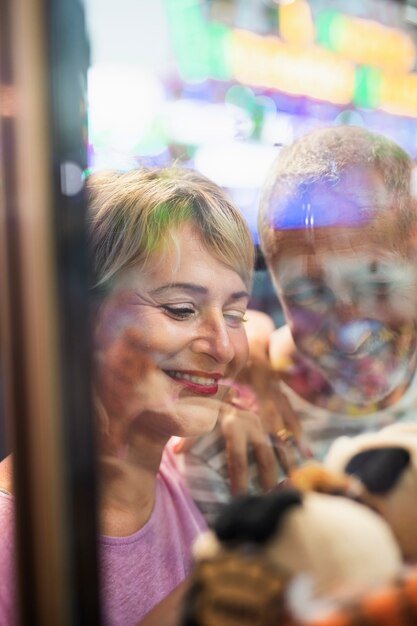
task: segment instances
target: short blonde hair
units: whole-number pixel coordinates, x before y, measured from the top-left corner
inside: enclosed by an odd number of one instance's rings
[[[261,195],[259,217],[259,233],[263,252],[269,264],[281,253],[281,249],[285,244],[285,232],[291,228],[290,224],[295,222],[295,227],[301,227],[301,223],[297,223],[301,208],[311,192],[318,187],[330,191],[337,186],[339,181],[354,168],[374,168],[379,175],[387,192],[387,199],[382,209],[387,209],[387,214],[395,212],[396,238],[403,243],[417,219],[416,202],[411,190],[412,158],[397,144],[383,136],[360,127],[342,126],[316,130],[298,139],[291,145],[282,149],[272,166]],[[365,211],[372,194],[371,189],[362,189],[357,192],[357,209]],[[362,217],[358,214],[358,224]]]
[[[174,167],[165,168],[141,169],[122,172],[111,171],[94,174],[88,179],[90,234],[95,286],[109,287],[120,271],[138,263],[145,263],[150,253],[160,250],[170,242],[175,243],[175,233],[182,224],[190,221],[198,231],[207,249],[220,261],[237,272],[250,290],[254,264],[254,246],[250,230],[242,215],[223,190],[210,180],[195,171]]]

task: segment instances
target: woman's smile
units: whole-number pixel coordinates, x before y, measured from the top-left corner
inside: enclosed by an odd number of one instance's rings
[[[196,393],[206,395],[217,395],[219,388],[218,382],[222,375],[217,373],[213,374],[210,374],[202,372],[178,370],[165,370],[165,374],[166,374],[184,387]]]

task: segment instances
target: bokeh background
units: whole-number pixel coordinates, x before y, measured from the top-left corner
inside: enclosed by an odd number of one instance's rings
[[[86,9],[91,51],[91,64],[88,80],[89,118],[89,169],[127,169],[141,165],[165,165],[175,162],[198,170],[225,188],[245,215],[257,244],[257,215],[259,192],[271,162],[279,149],[315,127],[342,124],[362,125],[391,137],[401,145],[415,158],[417,154],[417,78],[416,57],[417,1],[369,0],[181,0],[86,0]],[[258,250],[258,264],[251,305],[271,313],[278,326],[282,320],[280,309]]]

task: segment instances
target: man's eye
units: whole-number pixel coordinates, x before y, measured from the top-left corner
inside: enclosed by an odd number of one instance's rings
[[[174,307],[176,306],[163,305],[162,308],[168,315],[176,319],[183,320],[191,318],[195,313],[195,309],[191,307],[186,306],[186,307],[182,306]]]
[[[357,285],[355,289],[356,295],[363,296],[367,296],[388,297],[391,293],[393,287],[392,282],[388,281],[374,281],[361,285]]]
[[[302,290],[298,290],[294,292],[285,293],[286,298],[295,305],[306,308],[327,307],[334,299],[332,291],[323,285],[318,285],[316,286],[311,286]]]

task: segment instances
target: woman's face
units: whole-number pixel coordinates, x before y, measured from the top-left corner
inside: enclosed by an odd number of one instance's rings
[[[248,302],[249,295],[242,279],[234,270],[222,264],[205,248],[197,230],[187,223],[176,234],[176,246],[168,246],[164,251],[150,254],[144,267],[136,266],[124,271],[102,309],[101,316],[101,327],[106,329],[105,341],[110,341],[129,327],[134,329],[142,347],[162,372],[173,397],[182,398],[188,397],[221,400],[228,389],[221,384],[222,379],[235,377],[247,360],[248,353],[247,340],[243,322]],[[160,427],[169,430],[165,434],[189,435],[202,434],[195,431],[195,426],[183,422],[179,424],[170,423]],[[207,427],[202,423],[198,428],[203,432]]]

